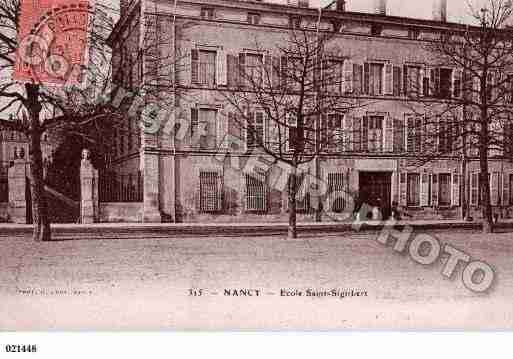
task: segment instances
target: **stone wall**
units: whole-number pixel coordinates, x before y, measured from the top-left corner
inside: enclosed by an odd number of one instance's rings
[[[143,203],[99,203],[99,222],[117,223],[118,222],[142,222]]]

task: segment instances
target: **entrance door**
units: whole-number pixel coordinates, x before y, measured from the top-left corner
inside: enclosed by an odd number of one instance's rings
[[[383,218],[388,218],[390,215],[391,193],[391,182],[392,172],[360,172],[359,179],[359,193],[361,204],[365,203],[370,206],[379,206],[382,212]]]

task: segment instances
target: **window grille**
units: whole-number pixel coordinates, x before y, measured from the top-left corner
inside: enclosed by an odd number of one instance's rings
[[[219,212],[221,209],[221,178],[219,172],[200,172],[200,211],[204,213],[208,213]]]
[[[328,184],[329,204],[331,212],[339,213],[343,212],[345,207],[345,200],[342,194],[344,190],[344,175],[341,173],[328,173]]]
[[[263,212],[267,210],[267,186],[266,175],[262,173],[254,173],[250,174],[245,174],[246,192],[246,211],[256,211]]]

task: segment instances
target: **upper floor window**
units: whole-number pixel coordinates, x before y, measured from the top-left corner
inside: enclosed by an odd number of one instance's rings
[[[190,128],[193,145],[195,145],[201,149],[210,149],[208,150],[216,149],[217,143],[217,131],[218,127],[217,110],[206,108],[191,108],[191,126]]]
[[[420,30],[411,28],[413,29],[411,29],[408,30],[408,38],[416,40],[420,38]]]
[[[261,16],[259,13],[253,13],[249,12],[248,15],[247,19],[248,23],[256,25],[260,24]]]
[[[362,135],[363,137],[362,142],[364,151],[375,152],[383,152],[383,130],[384,116],[366,116],[363,120],[363,131]]]
[[[291,15],[289,18],[289,26],[293,29],[299,29],[301,26],[301,17],[299,16]]]
[[[264,63],[264,58],[262,54],[245,53],[240,55],[240,63],[244,71],[243,76],[243,80],[249,85],[253,87],[258,86],[262,84],[263,77]]]
[[[343,124],[343,115],[334,113],[335,114],[330,114],[324,119],[323,124],[322,130],[321,143],[322,147],[328,150],[342,150],[343,140],[342,132]]]
[[[422,148],[422,118],[417,118],[413,116],[406,116],[406,151],[409,153],[420,153]]]
[[[384,63],[365,63],[364,68],[364,89],[367,94],[373,96],[379,95],[383,95],[383,89],[384,85],[383,81]]]
[[[408,96],[414,97],[418,96],[423,93],[423,77],[424,71],[420,65],[404,65],[404,84],[405,94]]]
[[[260,146],[264,143],[265,139],[265,116],[263,111],[258,111],[249,114],[248,122],[247,127],[247,148],[255,148]]]
[[[191,82],[194,84],[212,86],[216,84],[216,58],[217,54],[216,51],[202,50],[193,49],[191,53]]]
[[[211,20],[215,18],[215,9],[211,7],[202,7],[201,10],[201,18]]]
[[[433,93],[435,97],[443,99],[448,99],[452,97],[452,92],[453,86],[452,88],[453,76],[453,70],[448,68],[437,68],[432,70],[431,71],[431,77],[433,85]]]

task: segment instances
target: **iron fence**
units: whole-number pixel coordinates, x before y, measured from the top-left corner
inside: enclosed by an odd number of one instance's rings
[[[8,176],[8,169],[10,168],[11,164],[10,162],[0,162],[0,202],[8,202],[9,200],[9,195]]]
[[[99,181],[99,202],[113,202],[117,203],[128,202],[143,202],[143,178],[141,172],[130,174],[121,174],[109,172],[100,176]]]

